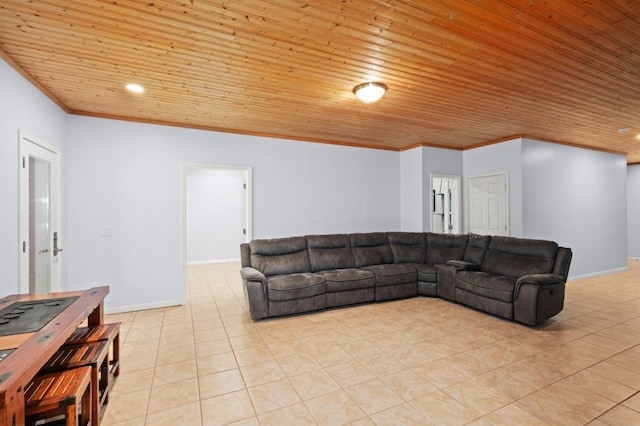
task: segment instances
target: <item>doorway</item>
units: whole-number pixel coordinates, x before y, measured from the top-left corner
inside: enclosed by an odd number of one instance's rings
[[[19,196],[20,280],[20,293],[40,294],[60,291],[60,275],[61,271],[60,252],[62,252],[61,241],[60,165],[59,154],[56,150],[20,132],[19,137]]]
[[[186,265],[236,262],[240,260],[240,244],[251,240],[251,210],[250,206],[251,194],[251,169],[246,167],[195,165],[189,165],[184,168],[185,196],[185,218],[184,223]]]
[[[454,234],[461,234],[461,176],[439,175],[431,174],[431,194],[430,199],[431,211],[431,232],[437,233]]]
[[[508,201],[507,197],[508,191],[508,184],[507,173],[501,173],[497,174],[472,177],[467,179],[467,232],[484,235],[505,236],[509,236],[509,230]]]

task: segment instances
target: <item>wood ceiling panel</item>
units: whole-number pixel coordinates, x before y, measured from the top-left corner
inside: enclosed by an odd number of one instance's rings
[[[640,162],[640,95],[638,80],[640,37],[640,8],[637,2],[617,0],[560,0],[549,2],[531,0],[477,1],[424,0],[420,1],[322,0],[164,1],[4,0],[0,5],[0,46],[3,56],[71,113],[241,133],[399,150],[422,144],[463,149],[519,135],[627,154],[629,162]],[[365,106],[350,92],[353,86],[368,79],[384,82],[390,89],[380,102]],[[122,85],[133,80],[146,86],[142,96],[127,94]],[[622,136],[616,130],[628,126],[632,131]]]

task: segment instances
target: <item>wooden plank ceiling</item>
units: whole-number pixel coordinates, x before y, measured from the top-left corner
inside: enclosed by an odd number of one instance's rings
[[[305,140],[400,150],[422,145],[463,149],[520,135],[626,154],[630,163],[640,162],[640,87],[640,3],[636,0],[485,0],[388,0],[250,0],[226,1],[108,0],[2,0],[0,7],[0,54],[70,113]],[[384,82],[390,90],[379,102],[367,106],[352,94],[352,87],[366,81]],[[143,95],[129,94],[123,86],[133,81],[147,88]],[[619,128],[629,128],[629,133],[620,135]]]

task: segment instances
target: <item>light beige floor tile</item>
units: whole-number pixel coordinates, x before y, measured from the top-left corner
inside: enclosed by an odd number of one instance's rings
[[[145,426],[146,420],[146,416],[141,416],[126,420],[113,422],[105,416],[101,421],[101,425],[106,426]]]
[[[252,387],[263,384],[284,379],[286,376],[277,361],[273,360],[241,367],[240,370],[241,372],[247,387]]]
[[[203,357],[228,352],[232,352],[232,348],[230,344],[228,339],[219,339],[195,343],[197,357]]]
[[[475,382],[489,389],[493,392],[510,400],[518,399],[534,392],[539,389],[533,384],[515,377],[509,369],[503,368],[498,368],[472,379]]]
[[[121,341],[121,351],[120,355],[123,357],[133,356],[135,355],[146,354],[157,351],[159,343],[159,337],[153,337],[148,339],[143,339],[135,341]]]
[[[126,393],[142,390],[150,390],[152,383],[155,369],[153,368],[143,370],[139,370],[127,373],[123,373],[116,379],[117,386],[113,386],[109,393],[110,397]]]
[[[222,371],[238,368],[238,364],[232,351],[231,352],[223,353],[204,357],[196,359],[198,375],[207,375]]]
[[[414,426],[428,425],[432,424],[416,410],[408,404],[405,403],[370,416],[376,426],[395,426],[400,425],[407,426],[416,425]]]
[[[418,412],[430,422],[435,425],[460,425],[468,423],[480,417],[480,414],[472,409],[463,405],[442,391],[438,391],[412,401],[408,403]]]
[[[304,346],[294,337],[292,337],[292,340],[274,341],[266,343],[272,354],[277,360],[290,356],[301,353],[306,352]]]
[[[339,390],[342,387],[324,370],[314,370],[314,371],[297,376],[291,377],[289,380],[303,400],[307,400]]]
[[[438,390],[438,387],[428,382],[425,378],[412,369],[410,370],[405,370],[382,377],[381,380],[395,392],[395,393],[406,401],[410,401],[417,398]]]
[[[157,353],[155,350],[151,350],[146,353],[139,354],[130,356],[122,356],[120,366],[121,373],[127,373],[151,368],[155,367],[157,355]]]
[[[312,415],[317,423],[321,425],[328,425],[346,424],[366,417],[366,415],[358,405],[342,390],[315,398],[311,400],[305,401],[305,405]]]
[[[288,380],[284,379],[279,381],[269,383],[250,388],[248,390],[251,399],[257,415],[285,407],[300,402],[300,398],[294,388]]]
[[[186,361],[164,365],[156,368],[153,380],[153,387],[170,383],[179,382],[189,378],[193,378],[197,376],[197,369],[195,359]]]
[[[514,404],[510,404],[482,417],[493,425],[516,425],[539,426],[549,425],[543,421],[543,420],[524,410]]]
[[[199,400],[188,404],[150,414],[147,417],[146,424],[150,426],[173,426],[181,424],[182,425],[197,426],[202,424],[202,419]]]
[[[262,362],[272,360],[274,359],[271,353],[266,345],[242,349],[233,351],[237,362],[240,367],[245,366]]]
[[[376,377],[374,374],[358,361],[354,360],[349,362],[329,367],[325,370],[344,388],[346,388],[372,379]]]
[[[266,344],[259,333],[255,332],[255,333],[244,334],[236,336],[230,336],[229,340],[234,351],[254,347],[261,347],[266,346]]]
[[[148,413],[152,413],[169,409],[185,405],[199,400],[198,379],[192,378],[180,382],[170,383],[159,386],[152,386],[148,409]]]
[[[607,425],[612,426],[625,426],[636,425],[640,424],[640,412],[632,410],[623,405],[615,407],[598,418],[599,421]]]
[[[506,396],[488,389],[482,384],[474,379],[470,379],[450,386],[443,389],[445,393],[464,405],[483,415],[491,412],[512,402],[515,398]]]
[[[184,361],[195,360],[195,346],[190,344],[168,349],[159,350],[156,361],[156,365],[160,366]]]
[[[310,352],[315,359],[324,367],[329,367],[335,365],[341,364],[349,361],[353,359],[351,355],[339,346],[336,344],[331,344],[324,347],[316,348]]]
[[[322,368],[322,367],[314,357],[310,353],[304,352],[284,357],[277,359],[280,366],[287,376],[292,377]]]
[[[377,354],[381,353],[382,351],[374,342],[367,339],[360,340],[343,344],[342,348],[354,358],[359,359],[371,356]]]
[[[634,371],[619,367],[612,363],[607,361],[604,361],[588,368],[588,371],[625,385],[634,389],[640,390],[640,372]]]
[[[583,370],[563,380],[563,382],[583,388],[598,394],[616,402],[620,402],[628,398],[636,392],[634,389],[586,370]]]
[[[350,387],[345,390],[352,400],[356,402],[365,413],[370,415],[404,403],[403,399],[393,392],[391,388],[378,379],[373,379]]]
[[[430,383],[434,384],[437,388],[443,388],[462,381],[467,380],[469,376],[451,367],[445,359],[433,361],[427,363],[423,366],[414,368],[413,371],[419,374],[423,377]]]
[[[198,380],[199,385],[200,397],[202,399],[210,398],[216,396],[241,390],[246,388],[245,383],[238,369],[234,369],[199,377]]]
[[[159,345],[159,350],[164,350],[171,349],[189,344],[190,345],[194,345],[194,337],[192,332],[191,333],[183,334],[161,335]]]
[[[141,417],[146,415],[149,402],[150,389],[145,389],[143,390],[120,394],[111,398],[106,408],[104,416],[104,423],[116,423]]]
[[[263,426],[274,425],[272,426],[291,425],[301,426],[308,425],[315,425],[317,424],[308,410],[303,403],[298,403],[293,405],[272,411],[259,416],[259,423]]]
[[[255,412],[248,394],[246,390],[241,390],[236,392],[226,394],[211,398],[201,400],[201,405],[203,425],[224,425],[229,424],[250,418],[255,416]]]
[[[359,360],[365,367],[378,377],[382,377],[408,369],[408,367],[399,360],[389,357],[389,355],[383,352],[372,355]]]
[[[624,401],[623,405],[640,413],[640,393],[637,393],[631,397],[625,401]]]
[[[600,415],[614,406],[614,402],[585,389],[565,383],[559,382],[546,387],[515,402],[518,407],[548,422],[553,423],[561,421],[565,424],[584,424]]]

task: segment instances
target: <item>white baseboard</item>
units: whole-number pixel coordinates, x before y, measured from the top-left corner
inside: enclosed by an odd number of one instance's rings
[[[136,311],[154,309],[183,305],[186,304],[186,300],[177,300],[170,300],[152,303],[136,305],[132,305],[119,307],[105,308],[105,314],[115,314]]]
[[[215,260],[195,261],[189,261],[187,262],[187,266],[203,265],[210,264],[231,263],[240,262],[240,259],[221,259],[219,260]]]
[[[628,257],[628,260],[639,261],[640,259],[640,257]]]
[[[625,267],[608,270],[604,271],[600,271],[595,273],[582,275],[578,276],[572,276],[568,277],[568,282],[580,280],[589,278],[593,278],[601,276],[613,274],[626,271],[628,270],[628,267],[625,266]]]

